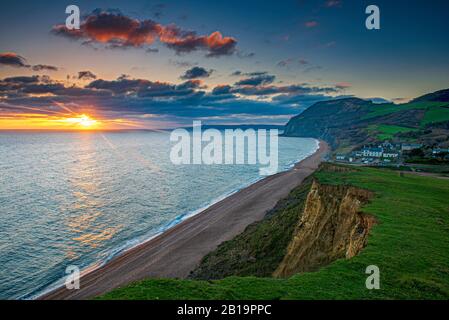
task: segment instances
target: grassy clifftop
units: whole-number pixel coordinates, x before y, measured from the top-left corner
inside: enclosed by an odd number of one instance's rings
[[[254,272],[246,263],[236,263],[237,268],[223,268],[229,274],[238,270],[242,276],[232,276],[219,280],[185,280],[167,279],[163,280],[149,279],[113,291],[100,298],[105,299],[386,299],[449,299],[449,198],[449,180],[411,175],[402,176],[395,172],[381,169],[361,168],[356,170],[320,170],[313,175],[323,185],[349,185],[370,191],[374,194],[369,203],[361,207],[364,213],[376,218],[377,223],[371,230],[367,245],[360,254],[350,259],[340,259],[316,272],[308,272],[281,279],[268,277],[274,263],[280,259],[273,251],[268,250],[271,257],[260,260],[267,267],[258,275],[266,277],[243,276]],[[365,286],[366,275],[365,270],[368,265],[376,265],[380,268],[381,290],[367,290]],[[251,234],[259,236],[270,233],[269,220],[273,223],[273,230],[280,227],[272,215],[283,213],[283,209],[275,212],[259,225],[250,226]],[[275,243],[265,241],[252,247],[257,256],[257,246],[269,243],[275,248],[279,244],[285,245],[285,239]],[[226,248],[225,252],[239,252],[238,247]],[[298,212],[301,208],[300,192],[298,192]],[[295,204],[290,207],[286,205],[277,208],[293,209]],[[235,243],[244,246],[236,237]],[[252,238],[248,232],[248,242]],[[223,263],[227,263],[227,258],[223,258]]]

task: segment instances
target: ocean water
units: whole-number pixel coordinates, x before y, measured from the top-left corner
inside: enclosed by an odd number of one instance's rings
[[[30,133],[0,132],[0,299],[27,299],[35,297],[61,282],[69,265],[76,265],[82,270],[99,265],[126,250],[160,233],[191,215],[232,193],[262,178],[257,165],[173,165],[169,157],[171,145],[168,132],[132,131],[128,132]],[[317,141],[312,139],[279,137],[279,171],[287,170],[296,162],[313,153],[317,148]]]

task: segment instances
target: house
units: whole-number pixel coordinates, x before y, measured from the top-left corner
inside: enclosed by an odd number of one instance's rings
[[[383,152],[383,148],[376,147],[374,148],[366,148],[366,147],[362,149],[362,156],[365,157],[371,157],[378,158],[382,157]]]
[[[385,149],[393,149],[394,147],[395,146],[391,143],[387,141],[385,142],[384,142],[378,147],[381,147]]]
[[[398,158],[399,156],[400,155],[396,152],[384,152],[383,154],[383,158]]]
[[[404,151],[409,151],[421,148],[422,146],[422,144],[415,144],[411,143],[409,144],[402,144],[401,150]]]
[[[339,161],[344,161],[346,158],[347,157],[343,154],[337,154],[336,156],[336,160]]]
[[[432,150],[432,154],[435,155],[445,153],[449,153],[449,149],[445,149],[437,148]]]

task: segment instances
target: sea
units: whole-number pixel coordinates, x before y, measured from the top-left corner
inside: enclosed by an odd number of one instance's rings
[[[64,283],[67,267],[74,266],[84,271],[98,267],[133,247],[152,238],[239,190],[263,178],[260,174],[259,165],[242,164],[228,165],[174,165],[170,159],[170,152],[173,147],[169,131],[63,132],[0,132],[0,299],[33,299]],[[279,136],[279,171],[288,170],[297,162],[314,153],[318,147],[318,141],[313,139],[284,137]]]

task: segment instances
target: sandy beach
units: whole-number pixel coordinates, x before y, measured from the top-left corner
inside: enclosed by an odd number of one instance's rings
[[[288,195],[291,190],[298,185],[318,167],[329,148],[325,142],[321,141],[317,152],[295,165],[291,170],[267,177],[215,204],[196,215],[184,221],[156,237],[134,248],[115,258],[103,266],[86,274],[81,277],[79,290],[68,290],[63,286],[39,298],[41,299],[88,299],[105,293],[111,290],[145,278],[185,278],[199,263],[203,257],[223,242],[231,239],[243,231],[249,224],[261,220],[270,209],[281,199]]]

